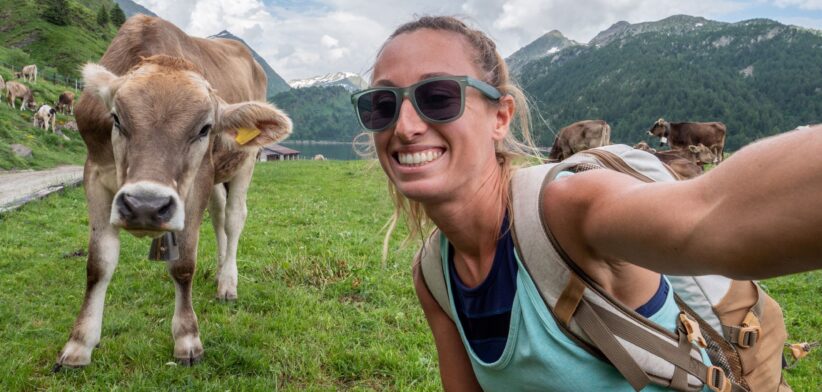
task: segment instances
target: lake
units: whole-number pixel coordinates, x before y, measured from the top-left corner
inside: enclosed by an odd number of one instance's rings
[[[352,150],[352,143],[347,143],[323,142],[319,143],[299,142],[293,142],[286,141],[279,143],[284,146],[299,151],[301,159],[311,159],[317,154],[322,154],[326,159],[337,160],[355,160],[362,159]]]

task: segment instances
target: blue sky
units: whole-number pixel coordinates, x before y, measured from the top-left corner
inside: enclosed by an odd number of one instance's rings
[[[822,0],[541,0],[424,0],[402,1],[350,0],[135,0],[194,36],[208,36],[226,29],[248,42],[286,80],[306,78],[339,71],[367,73],[382,42],[397,26],[422,14],[442,14],[459,16],[472,25],[486,32],[496,41],[503,56],[507,56],[550,30],[556,29],[577,42],[587,42],[599,32],[621,20],[635,23],[659,20],[674,14],[686,14],[726,22],[734,22],[754,18],[768,18],[784,23],[822,30]]]

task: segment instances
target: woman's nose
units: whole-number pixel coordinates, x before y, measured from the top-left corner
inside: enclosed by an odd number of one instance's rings
[[[404,99],[401,105],[394,133],[404,141],[409,141],[422,134],[427,130],[428,125],[419,115],[409,99]]]

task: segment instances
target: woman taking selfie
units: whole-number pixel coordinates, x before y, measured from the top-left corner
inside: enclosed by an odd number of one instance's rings
[[[538,157],[528,134],[527,104],[511,80],[505,64],[489,37],[452,17],[425,17],[399,27],[382,46],[373,69],[371,88],[351,96],[362,126],[372,133],[378,159],[387,176],[396,207],[393,224],[405,214],[412,237],[423,237],[434,225],[442,239],[443,278],[447,282],[448,310],[435,300],[417,264],[414,269],[415,288],[436,343],[443,385],[446,390],[550,390],[561,391],[632,390],[638,387],[599,352],[587,348],[561,329],[521,262],[512,232],[512,201],[509,196],[515,158]],[[822,194],[822,171],[806,169],[808,163],[785,151],[822,151],[818,128],[791,133],[748,147],[706,175],[692,181],[648,184],[611,170],[593,170],[576,174],[563,173],[542,190],[539,207],[530,212],[551,227],[559,247],[604,292],[626,307],[672,332],[679,328],[679,311],[668,280],[658,272],[687,275],[720,274],[746,279],[818,269],[822,243],[818,239],[822,216],[818,195]],[[678,370],[671,381],[651,384],[644,390],[663,390],[688,384]],[[709,367],[711,361],[699,350],[696,361]],[[773,165],[772,155],[784,158],[778,169]],[[511,130],[515,122],[522,141],[517,141]]]

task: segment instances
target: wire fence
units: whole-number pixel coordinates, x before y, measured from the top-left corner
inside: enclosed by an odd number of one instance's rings
[[[45,69],[41,71],[40,67],[38,66],[37,78],[40,79],[49,81],[53,83],[62,85],[74,88],[76,90],[82,90],[84,85],[82,80],[72,77],[64,75]],[[23,67],[24,66],[16,66],[12,64],[8,64],[4,62],[0,62],[0,66],[8,68],[14,73],[21,72]]]

